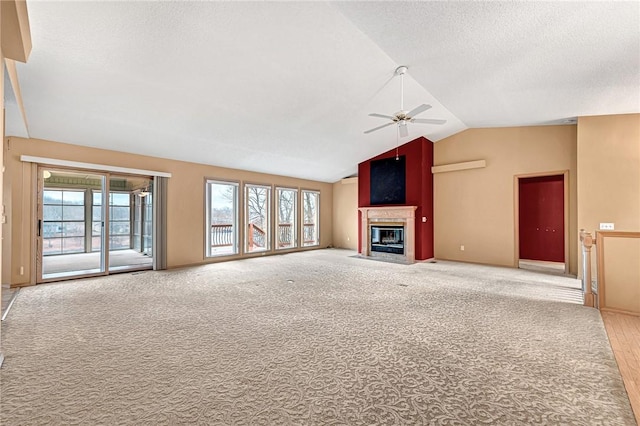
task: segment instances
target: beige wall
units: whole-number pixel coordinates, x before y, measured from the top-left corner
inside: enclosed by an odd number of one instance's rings
[[[32,231],[33,182],[30,164],[19,161],[20,155],[26,155],[139,169],[153,170],[172,173],[168,183],[167,239],[168,244],[167,261],[169,268],[220,260],[220,258],[208,259],[204,257],[205,235],[204,187],[206,178],[212,178],[299,188],[320,191],[320,248],[332,245],[333,184],[217,167],[105,150],[46,141],[11,137],[5,141],[6,171],[11,180],[11,193],[4,196],[10,197],[12,206],[8,216],[12,237],[11,247],[5,247],[11,254],[11,270],[7,277],[12,285],[31,283],[34,238]],[[24,275],[19,274],[20,266],[24,266]]]
[[[333,184],[333,243],[335,247],[357,250],[358,244],[358,178],[347,178]]]
[[[577,146],[578,176],[578,229],[584,229],[595,234],[601,222],[609,222],[614,223],[616,231],[640,232],[640,114],[582,117],[578,118]],[[612,285],[607,291],[609,300],[615,301],[615,307],[622,309],[626,307],[617,302],[635,300],[638,296],[638,276],[629,281],[632,270],[640,274],[640,257],[632,256],[628,253],[619,256],[610,251],[619,243],[608,238],[605,247],[605,272],[613,278],[607,278],[607,285]],[[596,275],[595,249],[592,258],[593,279]],[[635,244],[626,240],[624,244]]]
[[[580,117],[578,121],[577,143],[578,179],[578,228],[593,232],[597,230],[600,222],[614,222],[616,231],[640,231],[640,114],[589,117]]]
[[[569,272],[577,274],[577,242],[576,159],[576,126],[539,126],[525,127],[482,129],[471,129],[434,143],[434,165],[441,165],[478,160],[486,160],[486,168],[440,173],[434,174],[434,204],[435,258],[508,266],[517,266],[515,241],[516,237],[514,191],[514,176],[569,171]],[[462,244],[466,250],[459,250]]]

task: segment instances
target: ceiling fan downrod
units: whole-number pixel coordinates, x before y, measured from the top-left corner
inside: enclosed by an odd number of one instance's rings
[[[396,68],[395,73],[396,75],[400,75],[401,79],[401,106],[400,111],[404,111],[403,103],[404,99],[404,76],[408,69],[408,67],[403,65]]]

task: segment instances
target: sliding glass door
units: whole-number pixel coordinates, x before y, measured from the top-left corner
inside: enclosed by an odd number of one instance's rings
[[[122,176],[99,173],[38,167],[37,256],[38,282],[82,276],[104,275],[110,272],[152,268],[152,178],[142,176]]]

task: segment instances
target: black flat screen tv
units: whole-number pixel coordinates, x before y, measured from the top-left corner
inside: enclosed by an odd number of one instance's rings
[[[406,160],[405,156],[399,156],[397,160],[395,157],[371,161],[370,166],[370,205],[406,204]]]

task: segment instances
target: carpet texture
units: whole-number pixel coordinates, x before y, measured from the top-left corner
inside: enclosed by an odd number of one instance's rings
[[[170,271],[146,272],[32,287],[21,290],[3,326],[5,363],[1,371],[1,421],[2,425],[63,424],[393,425],[447,424],[462,425],[494,424],[631,425],[636,424],[598,311],[581,306],[578,280],[514,269],[443,262],[403,265],[353,258],[353,252],[335,249],[279,255]]]

